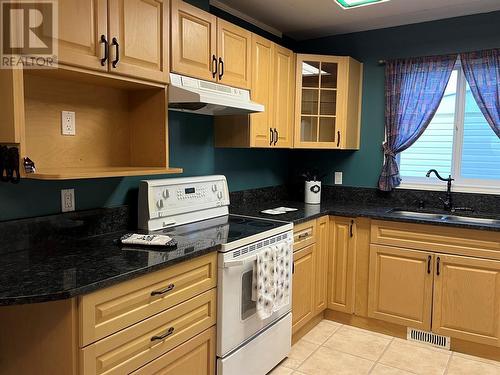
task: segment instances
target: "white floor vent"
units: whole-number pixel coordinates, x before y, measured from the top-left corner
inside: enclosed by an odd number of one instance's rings
[[[407,340],[419,342],[428,344],[443,349],[450,350],[450,337],[438,335],[434,333],[416,329],[412,328],[407,328]]]

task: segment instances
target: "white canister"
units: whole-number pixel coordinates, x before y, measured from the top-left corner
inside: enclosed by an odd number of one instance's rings
[[[305,203],[308,204],[320,204],[321,198],[321,181],[305,181]]]

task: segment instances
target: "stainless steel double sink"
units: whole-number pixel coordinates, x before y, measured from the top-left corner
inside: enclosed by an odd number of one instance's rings
[[[460,223],[482,224],[500,226],[500,220],[491,218],[479,217],[463,216],[451,214],[414,211],[403,209],[395,208],[387,211],[387,212],[397,216],[406,218],[425,219],[435,220],[442,221]]]

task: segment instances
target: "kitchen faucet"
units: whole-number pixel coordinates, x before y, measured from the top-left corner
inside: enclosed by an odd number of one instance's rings
[[[435,169],[431,169],[427,172],[426,177],[430,177],[431,173],[434,173],[439,180],[447,182],[447,186],[446,199],[438,198],[443,202],[444,208],[447,211],[454,211],[452,198],[451,189],[452,181],[454,181],[450,174],[448,178],[443,178]]]

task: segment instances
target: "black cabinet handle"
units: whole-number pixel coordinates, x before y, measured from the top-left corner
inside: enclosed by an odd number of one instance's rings
[[[278,138],[279,134],[276,128],[274,128],[275,137],[274,142],[274,144],[275,146],[278,141]]]
[[[429,255],[428,257],[427,272],[429,274],[431,274],[431,264],[432,256]]]
[[[162,340],[166,338],[172,334],[173,334],[174,330],[174,327],[170,327],[164,334],[160,335],[156,335],[151,338],[152,343],[154,341]]]
[[[352,239],[353,235],[353,230],[354,220],[351,220],[350,229],[350,236]]]
[[[116,51],[115,60],[113,60],[112,64],[113,68],[116,68],[118,63],[119,63],[120,58],[119,45],[117,39],[114,37],[112,41],[112,45],[116,46]]]
[[[219,65],[220,69],[219,76],[219,80],[221,80],[224,74],[224,63],[222,59],[222,58],[219,57]]]
[[[104,46],[104,56],[100,61],[102,66],[105,66],[107,61],[109,57],[109,45],[105,35],[101,35],[101,37],[100,41]]]
[[[340,131],[337,131],[337,147],[341,146],[340,145],[341,138],[341,134]]]
[[[217,74],[218,65],[217,62],[217,58],[214,54],[212,57],[212,75],[214,79],[216,78]]]
[[[438,257],[437,260],[436,269],[436,273],[438,277],[440,274],[440,257]]]
[[[292,274],[294,274],[295,268],[295,264],[293,261],[292,266]]]
[[[154,291],[151,292],[151,296],[162,295],[171,291],[175,288],[175,284],[170,284],[165,288],[160,290]]]
[[[270,147],[273,143],[274,139],[274,133],[272,128],[269,128],[270,132]]]
[[[298,237],[299,240],[305,239],[305,238],[309,237],[309,233],[307,231],[306,233],[300,234]]]

